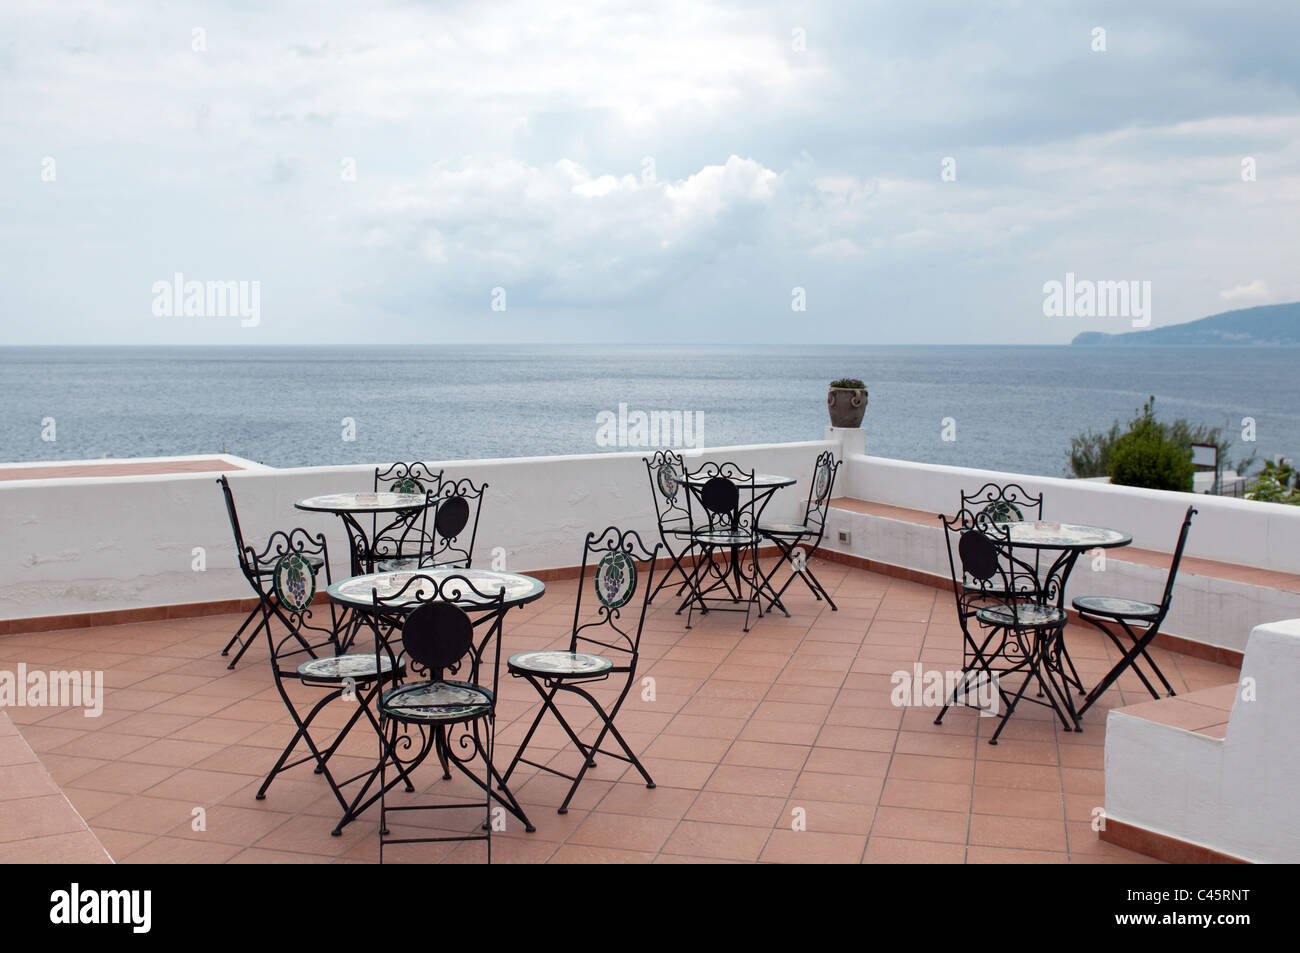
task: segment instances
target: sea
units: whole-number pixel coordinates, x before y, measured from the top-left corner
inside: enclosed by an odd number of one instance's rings
[[[868,453],[908,460],[1058,476],[1068,475],[1067,456],[1071,436],[1129,420],[1152,394],[1158,415],[1218,426],[1235,442],[1228,463],[1256,452],[1259,459],[1300,455],[1300,349],[1139,347],[717,347],[489,346],[340,347],[68,347],[0,348],[0,462],[118,458],[226,452],[277,467],[612,452],[645,449],[636,413],[681,413],[691,424],[691,443],[709,447],[821,439],[827,424],[827,382],[839,377],[861,378],[870,392],[864,425]],[[681,430],[664,428],[661,444],[685,437]]]

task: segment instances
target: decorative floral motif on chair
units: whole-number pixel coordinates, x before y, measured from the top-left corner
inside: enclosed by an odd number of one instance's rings
[[[657,482],[660,492],[666,499],[671,500],[676,497],[679,487],[679,476],[671,463],[665,462],[659,468],[657,474]]]
[[[595,589],[600,602],[609,609],[618,609],[627,603],[634,593],[636,584],[636,565],[626,553],[619,551],[607,553],[601,560],[595,574]]]
[[[398,494],[414,494],[421,495],[425,492],[424,488],[420,482],[414,478],[408,476],[395,481],[391,486],[391,492]]]
[[[831,468],[829,464],[825,463],[817,467],[814,487],[815,499],[819,502],[823,500],[829,490]]]
[[[982,515],[990,523],[998,523],[1021,522],[1024,518],[1021,510],[1012,502],[1005,500],[1001,500],[992,503],[984,509]]]
[[[304,611],[311,603],[316,590],[316,581],[311,565],[303,555],[295,552],[282,556],[275,565],[273,576],[275,593],[281,604],[295,612]]]

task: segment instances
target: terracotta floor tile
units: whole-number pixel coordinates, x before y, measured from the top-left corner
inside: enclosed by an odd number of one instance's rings
[[[677,821],[671,819],[636,817],[626,815],[592,812],[567,840],[570,844],[653,853],[659,850],[677,825]]]
[[[663,849],[665,853],[753,862],[758,859],[772,832],[770,828],[736,825],[683,821],[673,832]]]
[[[961,864],[965,862],[966,849],[963,845],[872,836],[868,841],[863,862],[870,864]]]
[[[775,830],[759,858],[761,862],[811,864],[855,864],[861,861],[867,842],[866,836],[854,834],[783,830]]]

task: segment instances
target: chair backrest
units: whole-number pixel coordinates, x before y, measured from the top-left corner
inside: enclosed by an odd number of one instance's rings
[[[1188,505],[1180,530],[1178,540],[1174,551],[1161,602],[1161,620],[1166,615],[1170,607],[1177,574],[1189,533],[1192,519],[1197,512],[1194,506]]]
[[[823,533],[835,480],[841,461],[836,461],[832,452],[828,450],[819,455],[815,463],[805,510],[805,524],[816,527],[819,540]]]
[[[652,497],[660,530],[689,526],[690,514],[686,498],[690,493],[684,485],[686,470],[683,457],[673,450],[657,450],[649,459],[643,457],[652,491]]]
[[[687,492],[687,504],[691,525],[696,526],[692,499],[698,494],[703,519],[710,529],[721,527],[736,529],[754,528],[755,471],[744,469],[732,462],[717,463],[709,461],[687,476],[696,492]]]
[[[444,471],[433,471],[428,464],[421,462],[397,462],[385,469],[375,468],[373,489],[377,492],[382,491],[398,493],[425,493],[431,490],[437,495],[442,483]]]
[[[629,657],[626,665],[615,664],[616,670],[634,672],[647,609],[653,592],[656,563],[664,544],[658,543],[650,550],[637,532],[611,526],[600,533],[588,533],[584,544],[581,575],[575,605],[574,624],[570,650],[576,652],[586,647],[623,653]],[[583,610],[589,575],[596,602],[584,616]],[[635,612],[635,618],[624,620],[624,611]]]
[[[494,592],[484,591],[463,575],[451,574],[439,579],[415,571],[395,592],[383,595],[372,589],[372,602],[378,619],[399,620],[388,626],[381,621],[374,626],[376,656],[386,657],[394,672],[405,666],[411,675],[432,680],[452,679],[490,688],[496,697],[500,667],[501,625],[506,610],[504,586]],[[486,660],[491,666],[491,686],[483,686],[483,666]]]
[[[408,556],[424,557],[433,547],[433,540],[427,525],[429,511],[427,507],[404,511],[393,515],[386,525],[380,526],[380,518],[377,514],[372,521],[372,551],[378,558]],[[399,462],[383,469],[376,467],[373,484],[375,492],[423,494],[436,499],[443,483],[443,471],[433,471],[429,465],[422,462]]]
[[[483,496],[489,484],[476,485],[468,478],[443,481],[433,508],[430,555],[427,561],[422,560],[421,565],[425,567],[448,567],[468,568],[472,566],[472,557]]]
[[[249,564],[245,550],[245,544],[232,492],[226,474],[221,474],[217,481],[221,488],[233,534],[239,566],[246,578],[253,582],[253,570]]]
[[[297,663],[317,656],[317,650],[327,647],[337,650],[337,617],[333,601],[315,607],[315,595],[331,583],[327,545],[323,533],[313,536],[306,529],[296,528],[289,531],[275,531],[261,552],[247,546],[245,556],[252,570],[252,579],[262,596],[261,603],[273,669],[278,676],[295,674]],[[309,558],[315,556],[322,562],[319,569],[314,568]],[[320,586],[317,573],[324,573],[324,587]],[[271,624],[272,620],[278,620],[283,628]]]
[[[965,508],[950,518],[940,514],[945,533],[952,583],[962,624],[970,613],[969,605],[972,600],[983,598],[988,594],[1016,592],[1016,560],[1008,558],[1006,548],[1010,534],[992,525],[982,525],[978,514]],[[1028,574],[1029,566],[1020,563]]]
[[[1043,495],[1032,496],[1020,484],[1012,483],[1001,485],[989,482],[973,493],[961,492],[961,509],[971,512],[981,526],[992,523],[1042,519]]]

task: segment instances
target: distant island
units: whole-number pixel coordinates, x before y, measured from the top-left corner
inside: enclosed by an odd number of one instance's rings
[[[1300,346],[1300,302],[1296,302],[1228,311],[1189,322],[1146,330],[1123,333],[1082,332],[1073,339],[1071,345],[1098,346],[1136,345],[1146,346]]]

